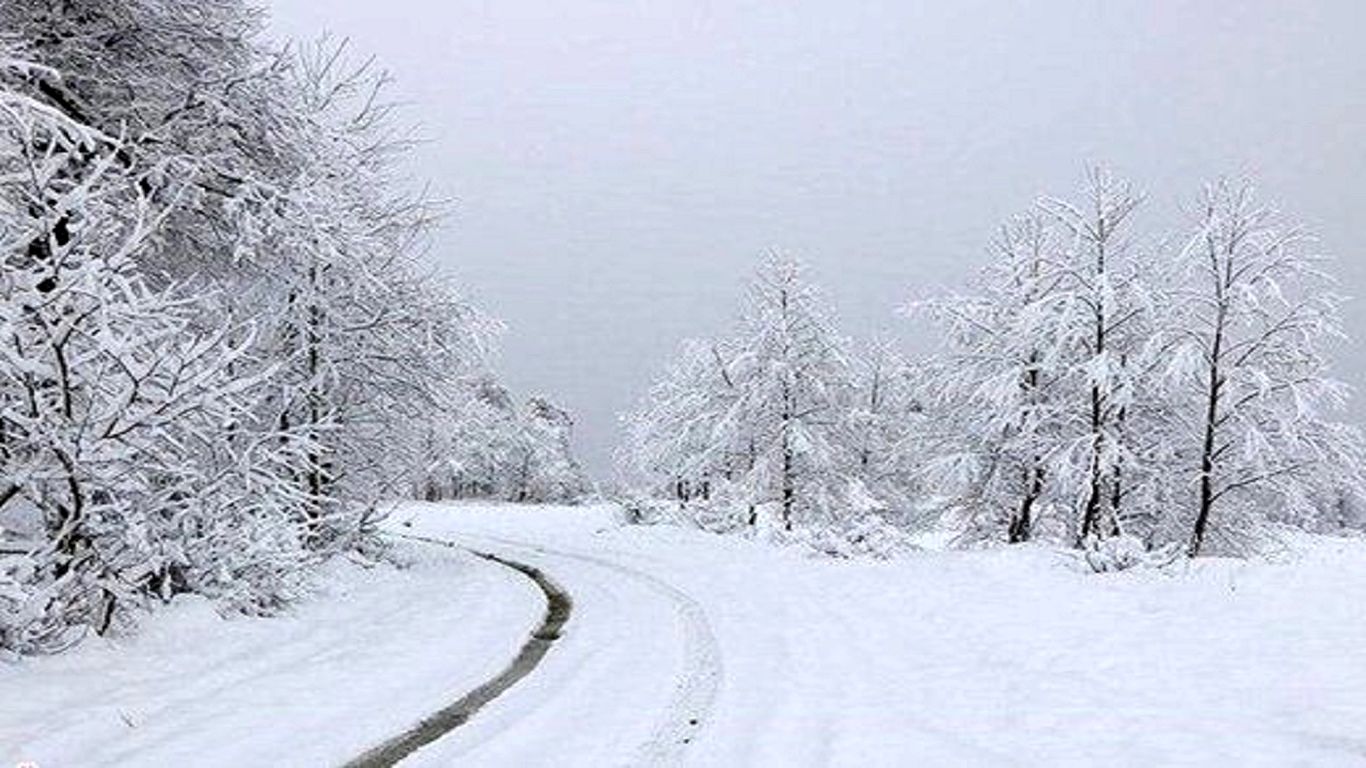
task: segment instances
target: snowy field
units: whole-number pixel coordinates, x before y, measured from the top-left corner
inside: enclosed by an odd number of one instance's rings
[[[405,765],[586,766],[677,764],[704,766],[1105,765],[1366,766],[1366,541],[1298,537],[1272,562],[1204,560],[1166,572],[1082,573],[1066,555],[1032,547],[971,553],[925,551],[891,562],[834,562],[682,529],[621,527],[613,510],[410,504],[390,521],[394,532],[441,538],[536,565],[565,587],[576,602],[568,626],[539,668],[446,738],[418,752]],[[72,654],[0,667],[0,761],[37,760],[40,765],[323,765],[340,763],[440,707],[505,665],[543,610],[538,592],[519,575],[444,548],[405,541],[417,564],[406,571],[337,566],[340,584],[279,621],[219,620],[202,602],[186,601],[154,617],[136,638],[88,644]]]

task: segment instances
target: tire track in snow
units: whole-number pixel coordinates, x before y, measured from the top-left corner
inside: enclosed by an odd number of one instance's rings
[[[626,765],[644,768],[681,765],[688,746],[696,741],[707,722],[724,677],[719,645],[701,606],[683,591],[656,576],[597,556],[545,547],[495,536],[462,533],[463,538],[480,540],[531,553],[579,561],[612,571],[642,583],[675,604],[683,631],[683,670],[668,703],[657,719],[650,739],[637,747]]]
[[[407,731],[377,746],[345,764],[345,768],[389,768],[419,749],[439,739],[464,724],[483,707],[524,678],[539,665],[569,619],[572,611],[572,600],[565,590],[535,567],[495,555],[471,550],[476,556],[520,572],[534,582],[546,596],[547,608],[543,619],[508,667],[497,675],[446,707],[424,719]],[[435,545],[463,549],[457,544],[439,539],[395,533],[396,536]]]

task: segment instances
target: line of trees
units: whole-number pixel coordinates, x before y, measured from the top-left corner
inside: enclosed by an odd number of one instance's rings
[[[1272,523],[1319,529],[1343,524],[1362,498],[1363,443],[1358,429],[1338,421],[1349,390],[1329,376],[1327,350],[1343,338],[1338,298],[1305,229],[1260,202],[1247,183],[1222,180],[1204,186],[1175,234],[1156,240],[1137,229],[1145,198],[1129,183],[1100,168],[1090,170],[1077,199],[1044,197],[1000,227],[973,292],[915,303],[908,315],[938,331],[943,345],[936,355],[907,364],[887,352],[852,356],[790,261],[767,262],[747,303],[743,331],[733,340],[691,343],[629,421],[625,462],[653,495],[673,498],[691,519],[754,521],[770,508],[785,528],[795,525],[863,534],[871,517],[880,523],[927,519],[904,512],[916,508],[942,513],[968,542],[1049,540],[1088,550],[1099,568],[1150,557],[1248,552]]]
[[[212,595],[244,611],[273,611],[296,594],[308,567],[336,552],[365,545],[383,499],[408,493],[444,455],[435,452],[428,417],[457,410],[482,372],[491,323],[420,266],[418,256],[435,208],[397,182],[395,164],[409,144],[383,96],[384,76],[367,64],[350,64],[340,44],[281,50],[262,40],[260,13],[240,0],[10,0],[0,5],[0,648],[27,652],[59,649],[91,630],[103,632],[139,605],[186,591]]]

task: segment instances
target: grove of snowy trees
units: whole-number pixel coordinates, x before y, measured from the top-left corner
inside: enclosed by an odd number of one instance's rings
[[[1340,421],[1349,390],[1330,376],[1327,352],[1344,337],[1331,279],[1306,230],[1258,199],[1250,184],[1226,180],[1209,183],[1185,206],[1186,218],[1167,231],[1139,229],[1145,199],[1131,184],[1097,167],[1074,199],[1044,197],[1000,226],[972,291],[913,303],[906,315],[941,341],[926,359],[905,360],[883,341],[859,353],[836,330],[830,313],[792,259],[770,256],[747,295],[738,329],[723,339],[689,342],[627,423],[623,462],[648,497],[670,503],[672,515],[719,531],[800,530],[833,552],[868,544],[871,531],[908,530],[937,519],[958,532],[961,543],[1047,541],[1081,549],[1097,569],[1210,553],[1249,553],[1278,525],[1331,530],[1360,516],[1363,446],[1359,430]]]
[[[574,457],[571,440],[573,422],[569,413],[543,398],[533,397],[519,409],[508,390],[488,375],[473,377],[451,411],[433,415],[429,433],[431,442],[419,478],[418,496],[428,501],[469,498],[538,503],[575,502],[591,492],[591,484]]]
[[[0,651],[38,652],[57,649],[133,617],[136,607],[186,591],[209,595],[238,610],[269,613],[300,593],[308,567],[336,553],[367,547],[383,501],[421,488],[459,452],[460,482],[510,486],[520,498],[563,497],[579,491],[577,469],[567,457],[567,416],[540,401],[514,417],[516,430],[465,423],[475,390],[489,380],[484,357],[494,326],[421,264],[421,247],[438,211],[400,181],[397,166],[411,142],[384,97],[385,76],[368,64],[353,64],[338,43],[282,49],[262,38],[260,12],[242,0],[6,0],[0,14]],[[477,469],[459,430],[487,430],[510,442],[497,467]]]

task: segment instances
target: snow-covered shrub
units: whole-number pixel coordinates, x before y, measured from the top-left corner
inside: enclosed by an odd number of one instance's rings
[[[1337,531],[1366,531],[1366,494],[1360,489],[1347,488],[1334,490],[1321,495],[1318,501],[1318,507],[1321,511],[1319,518],[1321,524],[1319,530],[1328,532]]]
[[[799,545],[823,555],[844,558],[888,559],[917,549],[910,539],[911,528],[894,520],[885,506],[868,492],[860,480],[853,480],[848,485],[843,500],[842,513],[825,525],[777,534],[780,540]]]
[[[1160,568],[1171,564],[1181,557],[1182,551],[1180,545],[1174,542],[1152,550],[1141,540],[1133,536],[1121,535],[1108,537],[1094,537],[1088,540],[1081,549],[1082,558],[1093,572],[1100,573],[1127,570],[1135,568]]]
[[[37,558],[29,555],[0,555],[0,652],[49,651],[60,650],[79,640],[84,634],[84,629],[67,624],[62,614],[49,610],[48,606],[64,588],[65,584],[41,577],[42,568]]]

